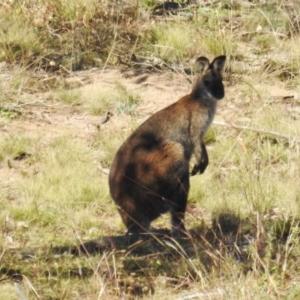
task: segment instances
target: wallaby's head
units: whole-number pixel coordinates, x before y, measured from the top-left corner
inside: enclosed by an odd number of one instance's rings
[[[222,82],[222,77],[221,73],[224,68],[226,56],[219,56],[214,59],[210,64],[209,60],[205,57],[201,56],[197,58],[195,63],[194,70],[195,75],[198,77],[194,88],[193,93],[196,98],[203,96],[205,97],[214,98],[218,100],[222,99],[224,96],[224,86]]]

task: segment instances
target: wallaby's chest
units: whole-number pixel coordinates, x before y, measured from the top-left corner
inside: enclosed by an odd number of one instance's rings
[[[199,106],[192,111],[190,123],[190,129],[191,127],[190,134],[192,139],[195,139],[203,137],[208,129],[213,120],[215,114],[216,108],[215,104],[210,106]]]

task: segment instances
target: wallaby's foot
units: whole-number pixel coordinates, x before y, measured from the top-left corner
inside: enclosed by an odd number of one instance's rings
[[[171,236],[173,239],[178,240],[185,239],[189,237],[189,235],[183,224],[180,224],[182,225],[176,227],[172,226]]]
[[[206,166],[199,164],[201,165],[194,165],[194,166],[191,172],[191,176],[193,176],[199,173],[199,174],[203,174],[206,168]]]
[[[191,175],[192,176],[196,175],[199,171],[200,174],[203,174],[207,167],[209,162],[209,160],[205,144],[203,142],[201,145],[201,154],[200,161],[195,164],[192,170]]]
[[[190,174],[191,176],[195,176],[198,172],[199,170],[197,165],[194,165],[194,166]]]
[[[137,225],[133,224],[130,225],[126,234],[128,243],[128,245],[131,245],[135,243],[140,240],[144,240],[143,241],[148,239],[150,235],[149,228],[143,228]]]
[[[188,233],[186,231],[178,230],[172,230],[171,235],[172,238],[177,241],[184,240],[188,239],[189,237]]]
[[[135,243],[139,240],[140,240],[142,235],[139,233],[126,233],[127,241],[127,246],[129,246]]]
[[[191,172],[191,176],[194,176],[200,172],[199,166],[195,165],[194,166]],[[202,174],[204,171],[203,169]]]

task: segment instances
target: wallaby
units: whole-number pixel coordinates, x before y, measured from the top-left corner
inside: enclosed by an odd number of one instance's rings
[[[225,64],[226,56],[218,56],[210,63],[207,58],[202,56],[197,58],[194,69],[196,74],[202,73],[195,82],[191,93],[183,97],[178,101],[154,114],[141,125],[130,135],[117,152],[110,168],[109,181],[110,193],[117,206],[122,219],[128,229],[127,234],[138,234],[149,230],[151,222],[162,214],[171,212],[172,237],[180,237],[185,235],[184,219],[189,189],[189,161],[194,153],[197,162],[192,170],[191,175],[204,172],[208,164],[208,156],[204,142],[204,136],[213,119],[216,109],[217,101],[224,97],[224,89],[221,73]]]

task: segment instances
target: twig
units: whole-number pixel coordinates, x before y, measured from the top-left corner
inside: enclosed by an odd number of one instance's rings
[[[238,125],[227,123],[220,121],[213,121],[213,124],[227,127],[231,127],[235,129],[245,130],[252,131],[265,134],[271,135],[286,139],[291,140],[298,142],[300,142],[300,136],[293,136],[276,131],[271,130],[261,129],[250,127],[248,126]]]
[[[98,169],[102,172],[107,175],[109,174],[109,169],[108,168],[104,168],[100,165],[98,165],[97,168]]]
[[[19,108],[26,106],[40,106],[53,107],[57,107],[61,104],[46,104],[45,101],[41,100],[33,100],[35,101],[28,102],[26,103],[14,104],[10,105],[14,108],[12,109]]]
[[[60,38],[58,39],[62,40],[62,36],[58,34],[55,33],[53,29],[48,25],[50,24],[46,24],[46,26],[48,30],[49,33],[54,36]]]
[[[178,298],[175,299],[177,300],[185,300],[202,299],[211,299],[212,297],[219,296],[224,296],[224,292],[220,289],[216,290],[218,291],[204,292],[200,292],[193,294],[185,296],[182,296]]]
[[[74,74],[75,73],[69,70],[65,67],[62,65],[58,66],[65,71],[74,78],[83,86],[86,84],[78,77]]]
[[[260,35],[269,34],[271,33],[281,38],[287,38],[289,37],[285,34],[280,33],[278,32],[266,30],[263,29],[259,31],[245,31],[235,34],[238,35],[244,36],[249,35]]]
[[[41,299],[41,298],[32,284],[27,277],[23,275],[22,277],[24,282],[25,283],[26,283],[28,287],[35,296],[36,299]]]

